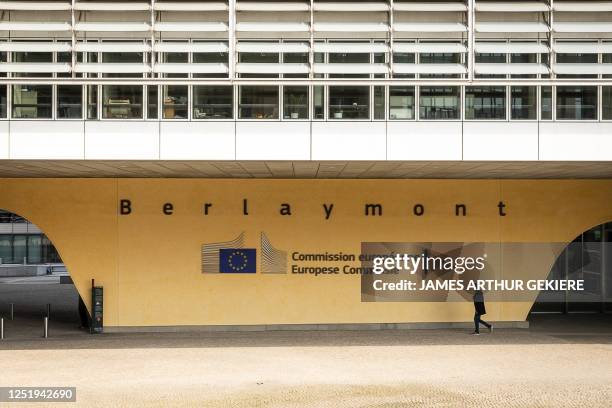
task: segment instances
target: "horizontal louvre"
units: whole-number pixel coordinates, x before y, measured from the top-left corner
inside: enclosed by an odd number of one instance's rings
[[[0,51],[32,52],[70,52],[72,48],[71,43],[67,42],[16,42],[0,42]]]
[[[150,25],[143,23],[118,23],[112,22],[105,23],[84,22],[80,23],[75,23],[75,31],[90,32],[145,32],[150,30]]]
[[[128,1],[114,2],[81,1],[80,1],[75,3],[75,10],[86,11],[146,11],[150,10],[150,3],[144,2],[132,2]]]
[[[236,45],[236,49],[238,52],[255,53],[308,53],[310,48],[308,43],[276,43],[254,42],[240,42]]]
[[[315,23],[314,26],[315,31],[320,32],[343,32],[347,33],[352,32],[389,32],[389,26],[385,23],[372,23],[368,22],[358,23],[346,23],[324,22],[319,23]]]
[[[328,64],[318,63],[314,65],[314,72],[318,74],[389,74],[389,67],[385,64],[369,64],[365,63],[361,64],[357,63],[332,63]]]
[[[467,68],[461,64],[406,64],[401,63],[393,65],[393,72],[399,74],[464,74],[467,72]]]
[[[0,31],[32,31],[55,32],[62,32],[71,30],[71,25],[68,23],[59,23],[37,22],[0,22]]]
[[[475,8],[476,11],[487,12],[546,12],[550,10],[546,3],[538,1],[524,1],[502,2],[476,1]]]
[[[229,48],[226,43],[214,42],[189,43],[185,42],[157,42],[154,47],[156,52],[184,52],[207,53],[218,53],[228,52]]]
[[[155,4],[154,9],[158,11],[228,11],[228,4],[225,2],[197,2],[163,1],[156,1]]]
[[[310,28],[308,23],[294,22],[296,23],[288,22],[241,22],[236,24],[236,31],[249,32],[309,32]]]
[[[0,72],[29,73],[67,73],[71,71],[71,65],[67,63],[0,63]]]
[[[570,42],[558,42],[554,44],[553,48],[556,53],[584,54],[612,53],[612,42],[604,43],[592,43]]]
[[[390,51],[387,45],[383,43],[315,43],[314,48],[315,52],[332,53],[384,53]]]
[[[385,2],[335,2],[315,1],[314,6],[314,11],[327,11],[356,12],[389,11],[389,5]]]
[[[209,73],[211,74],[228,73],[229,71],[227,64],[219,63],[192,63],[188,64],[174,63],[159,63],[154,66],[153,72],[158,73]]]
[[[514,54],[527,54],[548,53],[549,49],[545,44],[533,42],[512,42],[508,43],[502,42],[476,42],[475,47],[475,51],[479,53],[491,53]]]
[[[511,63],[507,64],[503,63],[476,63],[474,70],[476,74],[485,74],[508,75],[535,74],[548,74],[549,72],[548,68],[544,64],[530,63]]]
[[[187,33],[192,32],[223,32],[228,31],[228,24],[221,22],[160,22],[155,24],[154,30],[158,32],[183,32]]]
[[[560,75],[577,75],[575,76],[586,75],[612,74],[612,64],[605,64],[586,63],[582,64],[553,64],[553,73]]]
[[[475,24],[475,29],[477,32],[488,33],[542,33],[549,32],[549,28],[547,24],[540,22],[480,22]]]
[[[553,29],[555,32],[568,33],[612,33],[612,23],[600,22],[555,22],[553,25]]]
[[[23,10],[46,11],[67,10],[71,9],[71,2],[43,1],[0,1],[0,10]]]
[[[278,11],[309,11],[310,7],[309,3],[305,2],[277,2],[243,1],[238,1],[236,4],[236,11],[271,11],[273,12]]]
[[[75,44],[75,50],[79,52],[147,52],[152,49],[149,45],[142,42],[136,42],[132,43],[124,42],[83,42]]]
[[[309,73],[309,65],[296,63],[286,64],[262,63],[239,63],[236,67],[236,73],[263,74],[305,74]]]
[[[467,32],[467,26],[461,23],[440,23],[426,22],[422,23],[418,22],[412,22],[408,23],[395,23],[393,26],[394,31],[399,32]]]
[[[457,43],[409,43],[395,42],[393,45],[393,52],[412,53],[463,53],[467,52],[467,48],[465,45]]]
[[[574,2],[560,1],[556,1],[553,5],[553,10],[563,12],[603,12],[612,11],[612,2],[600,1],[580,1]]]
[[[75,67],[75,72],[82,73],[148,73],[152,71],[148,64],[140,63],[77,63]]]
[[[395,1],[393,7],[395,11],[455,11],[459,12],[463,11],[467,11],[467,5],[463,1],[447,2],[419,2],[407,1],[405,2]]]

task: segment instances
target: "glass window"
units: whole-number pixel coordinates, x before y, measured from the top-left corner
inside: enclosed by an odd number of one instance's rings
[[[475,63],[506,63],[506,54],[500,53],[475,53]],[[505,75],[501,74],[477,74],[476,77],[481,78],[505,78]]]
[[[393,62],[396,64],[414,64],[416,61],[416,54],[412,53],[406,53],[395,52],[393,55]],[[393,77],[396,78],[413,78],[416,76],[413,74],[395,74],[394,72]]]
[[[87,85],[87,119],[94,120],[98,119],[98,103],[97,99],[98,91],[97,93],[98,87],[97,85]]]
[[[408,53],[397,52],[393,53],[393,59],[394,63],[409,63],[411,64],[416,62],[415,54],[413,53]]]
[[[384,64],[387,62],[385,53],[374,53],[373,56],[373,62],[377,64]],[[374,74],[374,78],[385,78],[387,74]],[[383,116],[384,114],[384,108],[383,110]],[[375,108],[375,113],[376,111],[376,106]],[[375,89],[375,93],[376,95],[376,91]],[[375,115],[376,117],[376,112]]]
[[[239,63],[266,63],[275,64],[280,62],[280,54],[276,53],[239,53]],[[264,74],[255,73],[251,74],[239,74],[243,78],[278,78],[279,74]]]
[[[608,64],[612,63],[612,54],[608,53],[603,53],[601,57],[602,59],[602,63],[604,64]],[[612,75],[608,74],[602,74],[601,78],[612,78]],[[602,43],[609,46],[611,42],[609,41],[605,41]]]
[[[226,52],[215,52],[213,53],[192,53],[192,59],[193,63],[202,64],[215,64],[222,63],[227,64],[229,60],[229,54]],[[225,73],[197,73],[192,75],[195,78],[227,78],[229,74]]]
[[[147,87],[147,119],[158,119],[158,85],[151,85]]]
[[[374,120],[384,120],[385,118],[386,105],[385,88],[384,86],[374,86]]]
[[[42,257],[46,263],[61,263],[62,261],[56,249],[53,245],[51,241],[44,235],[42,235],[41,240]]]
[[[552,86],[541,86],[541,120],[552,120]]]
[[[8,62],[8,53],[5,51],[0,51],[0,63],[4,63]],[[0,72],[0,77],[7,77],[7,73],[5,72]]]
[[[420,87],[419,117],[423,120],[437,120],[460,119],[460,88],[455,86],[451,87]]]
[[[193,119],[233,119],[233,86],[193,86]]]
[[[537,63],[538,54],[510,54],[510,62],[514,64],[533,64]],[[534,78],[538,75],[530,74],[520,74],[518,75],[511,75],[511,78]]]
[[[461,61],[461,55],[457,53],[421,53],[419,56],[419,63],[424,64],[459,64]],[[420,74],[419,77],[422,78],[438,78],[442,77],[449,78],[458,78],[460,74]]]
[[[0,85],[0,118],[7,118],[7,109],[8,105],[7,96],[7,86],[5,85]]]
[[[0,235],[0,260],[4,263],[13,263],[12,254],[12,235]]]
[[[602,86],[602,120],[612,120],[612,86]]]
[[[28,119],[43,118],[52,119],[52,85],[23,85],[13,85],[12,92],[12,118]]]
[[[102,53],[102,63],[113,63],[120,64],[118,63],[142,64],[144,60],[143,58],[144,54],[137,52],[109,52],[105,53]],[[144,75],[141,73],[104,73],[103,77],[134,77],[136,78],[141,77]]]
[[[27,238],[27,243],[28,247],[27,252],[27,257],[28,263],[32,263],[32,264],[41,262],[41,245],[42,239],[40,235],[29,235]]]
[[[56,59],[58,63],[65,63],[72,64],[72,54],[69,52],[58,52],[56,55]],[[57,73],[57,77],[67,78],[72,76],[72,73],[68,72],[69,73]],[[83,57],[83,53],[77,53],[76,58],[76,62],[81,63]],[[75,77],[81,77],[84,75],[81,73],[75,73]]]
[[[27,256],[27,235],[14,235],[13,240],[13,261],[16,263],[22,263]]]
[[[283,53],[283,63],[290,64],[307,64],[309,60],[309,55],[306,53]],[[309,74],[284,74],[283,77],[288,78],[307,78]]]
[[[169,52],[167,53],[162,53],[160,57],[161,62],[166,63],[179,64],[181,63],[186,65],[189,61],[189,53],[185,52]],[[166,73],[162,75],[167,78],[187,78],[189,74],[185,73]]]
[[[598,54],[556,54],[556,64],[563,64],[567,63],[570,64],[593,63],[598,63]],[[597,78],[597,75],[580,74],[578,75],[557,75],[557,78]]]
[[[369,119],[369,93],[370,88],[366,86],[329,86],[329,119]]]
[[[53,63],[53,52],[12,52],[12,63]],[[53,73],[14,73],[13,75],[16,77],[51,77]]]
[[[239,119],[279,119],[279,90],[278,86],[241,86],[239,89]]]
[[[556,89],[556,118],[559,120],[597,120],[597,87],[593,86],[558,86]]]
[[[391,86],[389,89],[389,118],[392,120],[411,120],[415,118],[415,91],[414,86]]]
[[[304,86],[283,86],[283,119],[308,119],[308,87]]]
[[[102,104],[103,110],[103,118],[108,119],[143,119],[143,90],[142,86],[136,85],[103,85],[103,100]]]
[[[326,55],[325,53],[315,52],[314,55],[314,63],[316,64],[321,63],[325,63],[325,59]],[[313,75],[316,78],[322,78],[326,75],[318,73],[317,73]]]
[[[62,119],[82,119],[82,87],[79,85],[59,85],[57,88],[57,118]]]
[[[313,87],[314,97],[313,95],[314,109],[314,119],[320,119],[318,120],[324,119],[324,114],[325,110],[324,105],[325,97],[324,90],[324,86],[317,85]]]
[[[488,87],[490,86],[480,87],[477,86],[473,87],[469,86],[465,88],[465,119],[470,120],[474,119],[487,120],[491,119],[496,120],[501,120],[506,118],[506,88],[502,86],[500,87]]]
[[[188,119],[188,107],[189,103],[188,98],[188,86],[180,85],[168,85],[163,87],[163,103],[162,107],[163,113],[163,119]]]
[[[537,119],[537,88],[534,86],[513,86],[511,89],[511,119],[516,120],[533,120]]]
[[[366,63],[370,63],[370,53],[329,53],[328,58],[329,63],[345,64]],[[369,77],[369,74],[330,74],[329,77],[332,78],[365,78]]]

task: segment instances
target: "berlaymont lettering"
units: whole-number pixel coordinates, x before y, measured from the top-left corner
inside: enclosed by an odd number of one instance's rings
[[[582,231],[612,219],[612,180],[375,180],[121,179],[0,179],[0,208],[22,215],[40,227],[54,243],[86,304],[89,300],[91,280],[104,287],[105,327],[214,325],[309,324],[432,322],[457,322],[470,320],[472,304],[455,300],[451,293],[415,297],[405,291],[379,292],[373,287],[376,279],[392,284],[396,275],[363,274],[363,268],[371,268],[375,255],[410,254],[428,259],[452,257],[453,281],[470,274],[456,275],[455,268],[472,265],[470,258],[485,263],[494,275],[481,274],[480,279],[519,279],[525,282],[546,279],[557,254]],[[492,321],[524,321],[534,301],[532,296],[509,302],[492,298],[486,308]],[[337,274],[292,273],[292,268],[341,268]],[[541,245],[544,256],[532,257],[528,268],[522,269],[530,255],[524,248]],[[423,280],[421,272],[405,278]],[[469,259],[459,266],[457,257]],[[514,269],[512,277],[500,275]]]
[[[365,203],[363,206],[363,215],[368,216],[383,216],[383,205],[379,203]],[[134,207],[131,199],[120,199],[119,206],[119,215],[131,215]],[[331,219],[335,204],[333,203],[320,203],[323,218],[327,221]],[[278,207],[278,213],[282,216],[293,216],[292,203],[281,203]],[[174,215],[175,207],[172,202],[166,202],[160,205],[160,212],[164,215]],[[468,212],[466,204],[454,204],[454,216],[467,216]],[[412,206],[412,215],[421,217],[425,215],[425,206],[419,203]],[[209,202],[202,204],[202,215],[213,215],[213,203]],[[242,210],[241,215],[248,216],[252,214],[249,211],[249,200],[245,197],[242,201]],[[499,216],[506,216],[506,203],[500,201],[496,204]]]

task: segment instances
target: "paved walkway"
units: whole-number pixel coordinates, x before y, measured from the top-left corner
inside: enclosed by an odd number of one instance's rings
[[[475,337],[460,330],[201,333],[117,334],[91,336],[84,333],[60,334],[46,340],[35,338],[8,339],[0,343],[0,386],[77,386],[78,406],[162,407],[175,406],[211,407],[425,407],[433,406],[558,407],[609,407],[612,399],[612,320],[580,317],[567,319],[548,319],[536,322],[530,330],[501,330]]]

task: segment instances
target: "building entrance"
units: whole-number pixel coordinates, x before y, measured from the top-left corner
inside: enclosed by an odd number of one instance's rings
[[[573,291],[557,292],[541,291],[530,313],[595,313],[612,312],[612,221],[590,229],[576,237],[565,249],[557,259],[548,276],[548,280],[565,279],[580,279],[584,280],[585,291]]]
[[[0,317],[4,318],[6,339],[22,339],[42,336],[45,315],[49,318],[48,326],[50,336],[64,335],[77,332],[82,323],[79,317],[79,295],[65,266],[58,252],[50,240],[39,227],[17,214],[0,210]]]

